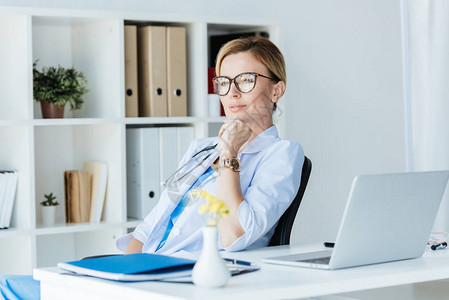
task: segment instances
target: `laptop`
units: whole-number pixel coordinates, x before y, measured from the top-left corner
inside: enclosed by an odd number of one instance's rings
[[[423,254],[449,177],[449,171],[435,171],[431,172],[416,172],[393,174],[369,175],[359,176],[354,179],[333,250],[328,250],[275,257],[262,259],[267,263],[326,269],[336,269],[409,259],[419,257]]]

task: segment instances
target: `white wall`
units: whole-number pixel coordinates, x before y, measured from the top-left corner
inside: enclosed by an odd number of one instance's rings
[[[352,178],[357,174],[405,171],[405,148],[401,61],[401,46],[399,0],[325,0],[231,1],[223,2],[194,0],[190,1],[174,0],[170,1],[142,0],[115,1],[105,0],[63,0],[0,0],[0,5],[71,8],[76,9],[122,10],[172,15],[176,14],[210,20],[224,21],[228,18],[261,18],[280,23],[280,46],[286,57],[288,73],[287,91],[281,111],[285,116],[285,136],[300,142],[313,163],[312,176],[293,231],[292,243],[300,243],[335,239]]]
[[[319,242],[325,240],[334,240],[338,229],[353,177],[360,174],[405,171],[405,145],[402,80],[400,20],[400,1],[371,1],[345,0],[335,1],[319,0],[315,1],[302,1],[297,4],[296,17],[290,19],[285,35],[290,36],[291,46],[285,48],[289,73],[288,108],[286,112],[287,136],[302,143],[306,154],[313,161],[312,176],[294,226],[292,242]]]

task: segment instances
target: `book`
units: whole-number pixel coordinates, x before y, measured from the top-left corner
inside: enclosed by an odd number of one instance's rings
[[[0,229],[4,228],[3,227],[1,223],[1,216],[3,209],[4,205],[5,207],[6,198],[5,193],[6,195],[6,183],[7,179],[6,177],[7,171],[5,171],[1,170],[0,173]]]
[[[72,171],[65,171],[64,174],[65,203],[66,221],[68,223],[77,223],[88,222],[91,208],[91,202],[90,183],[91,173],[85,171],[81,171],[76,170]]]
[[[171,278],[176,278],[190,276],[195,262],[194,260],[156,254],[140,253],[125,255],[116,255],[75,261],[60,263],[57,266],[62,269],[78,274],[119,281],[136,281],[159,280]]]
[[[104,206],[106,196],[106,192],[108,177],[108,165],[102,162],[86,161],[83,165],[83,171],[89,172],[92,175],[90,179],[90,185],[91,189],[90,198],[90,213],[88,219],[89,222],[98,223],[100,222]]]
[[[5,192],[3,200],[4,200],[4,205],[1,214],[0,221],[1,219],[0,228],[9,228],[14,204],[15,196],[17,188],[18,180],[18,171],[10,171],[2,175],[7,177],[5,188]]]

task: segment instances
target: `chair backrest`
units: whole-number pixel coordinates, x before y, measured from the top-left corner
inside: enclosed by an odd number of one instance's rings
[[[302,170],[301,181],[299,189],[297,194],[293,201],[281,217],[275,229],[275,231],[270,241],[268,246],[289,245],[291,232],[296,215],[304,194],[310,175],[312,167],[312,162],[305,156]]]

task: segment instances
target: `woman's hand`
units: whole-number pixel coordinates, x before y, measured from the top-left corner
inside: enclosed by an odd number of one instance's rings
[[[218,137],[219,139],[218,147],[221,158],[231,158],[236,157],[241,148],[249,139],[252,135],[252,130],[243,122],[239,120],[226,120],[220,129]]]

